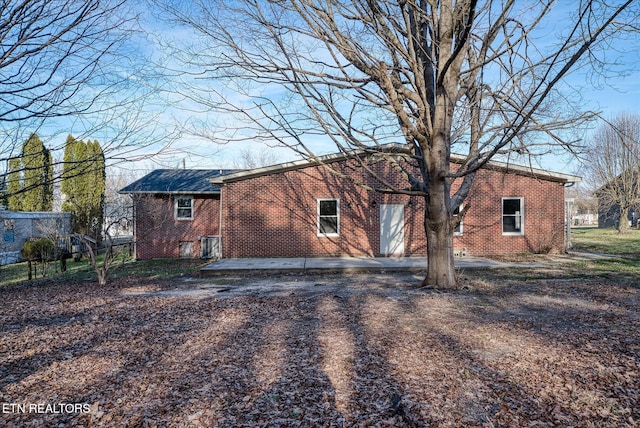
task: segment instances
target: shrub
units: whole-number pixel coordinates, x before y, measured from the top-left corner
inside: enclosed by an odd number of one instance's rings
[[[39,238],[41,239],[27,241],[23,246],[20,252],[21,257],[30,261],[46,260],[53,254],[54,250],[54,244],[49,239],[45,238]]]
[[[32,262],[42,261],[42,276],[45,276],[47,271],[47,262],[54,254],[55,247],[53,242],[46,238],[41,238],[39,239],[26,241],[20,252],[21,256],[28,261],[28,279],[32,280]]]

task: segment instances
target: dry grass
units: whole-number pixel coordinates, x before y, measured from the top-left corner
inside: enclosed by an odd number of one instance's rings
[[[412,289],[418,281],[410,275],[290,276],[229,280],[227,285],[235,290],[264,281],[275,283],[274,293],[258,289],[245,293],[166,294],[166,290],[206,289],[204,281],[156,281],[133,277],[101,290],[84,283],[1,289],[0,403],[88,403],[89,413],[54,414],[2,413],[3,424],[18,426],[191,426],[195,427],[278,426],[636,426],[640,418],[639,388],[640,368],[640,290],[634,286],[598,279],[509,279],[496,273],[489,275],[465,272],[463,290],[446,293]]]

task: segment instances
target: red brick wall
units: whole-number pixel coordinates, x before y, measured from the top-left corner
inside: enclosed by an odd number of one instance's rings
[[[383,195],[370,192],[346,179],[340,178],[319,167],[311,167],[300,170],[291,171],[229,184],[223,187],[223,257],[276,257],[330,255],[377,255],[379,251],[379,209],[381,203],[406,203],[408,198],[395,195]],[[336,237],[317,235],[317,198],[338,198],[340,202],[340,234]],[[414,225],[421,223],[410,221],[416,213],[406,210],[407,222],[405,232],[406,236],[416,236]],[[344,169],[353,178],[363,179],[361,172]],[[375,199],[377,206],[371,207]]]
[[[470,207],[463,224],[463,236],[454,238],[454,247],[461,249],[466,248],[469,255],[490,255],[531,252],[561,252],[564,248],[564,188],[562,184],[533,178],[493,171],[482,170],[478,172],[471,192],[465,203]],[[513,236],[502,234],[502,197],[522,197],[524,206],[524,234]]]
[[[219,195],[193,196],[193,220],[176,220],[174,216],[174,197],[166,195],[162,196],[147,196],[134,198],[136,216],[135,229],[136,258],[141,259],[164,258],[179,258],[179,247],[181,242],[193,242],[194,257],[199,257],[200,251],[200,243],[197,237],[215,236],[219,235],[219,229],[220,199]]]
[[[321,167],[310,167],[304,169],[280,173],[227,184],[222,189],[223,221],[223,257],[278,257],[358,255],[378,256],[380,249],[380,204],[405,204],[405,256],[423,255],[427,252],[423,221],[423,199],[399,195],[388,195],[367,191],[346,178],[340,178]],[[455,249],[466,249],[467,255],[483,255],[547,251],[559,251],[563,248],[564,190],[562,184],[511,174],[485,170],[478,173],[467,203],[470,207],[464,220],[463,235],[454,239]],[[317,236],[317,198],[340,198],[340,234],[336,237]],[[524,236],[502,236],[502,197],[524,197]],[[372,185],[376,184],[359,169],[350,167],[345,161],[336,167],[349,178]],[[389,174],[397,182],[401,178]],[[386,166],[377,165],[378,171]]]

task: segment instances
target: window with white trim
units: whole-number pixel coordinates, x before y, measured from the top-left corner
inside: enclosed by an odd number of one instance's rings
[[[463,220],[461,219],[455,226],[453,232],[454,236],[459,236],[463,235]],[[459,205],[461,206],[456,207],[453,212],[453,217],[458,217],[463,208],[463,205]]]
[[[177,196],[174,200],[174,214],[176,220],[193,220],[193,197],[189,196]]]
[[[318,199],[317,202],[318,226],[318,236],[339,236],[339,199]]]
[[[524,221],[523,200],[522,196],[517,198],[502,198],[502,231],[503,235],[520,235],[524,234]]]

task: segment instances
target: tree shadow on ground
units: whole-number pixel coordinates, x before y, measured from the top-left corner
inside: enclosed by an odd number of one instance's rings
[[[7,304],[0,315],[12,329],[4,329],[2,344],[13,353],[0,359],[0,368],[7,379],[0,386],[2,402],[75,402],[92,404],[91,414],[54,415],[7,414],[6,420],[21,426],[68,424],[115,426],[473,426],[545,424],[576,425],[622,425],[638,418],[637,361],[640,349],[636,332],[640,327],[637,312],[638,290],[632,287],[590,283],[532,281],[506,286],[444,293],[412,289],[413,276],[360,275],[323,277],[306,275],[305,282],[321,281],[341,283],[328,290],[294,290],[283,296],[251,295],[233,298],[135,297],[124,295],[115,287],[98,294],[84,294],[80,287],[62,287],[46,301],[27,299],[42,316],[34,317],[27,308],[16,303],[16,294],[2,292]]]

